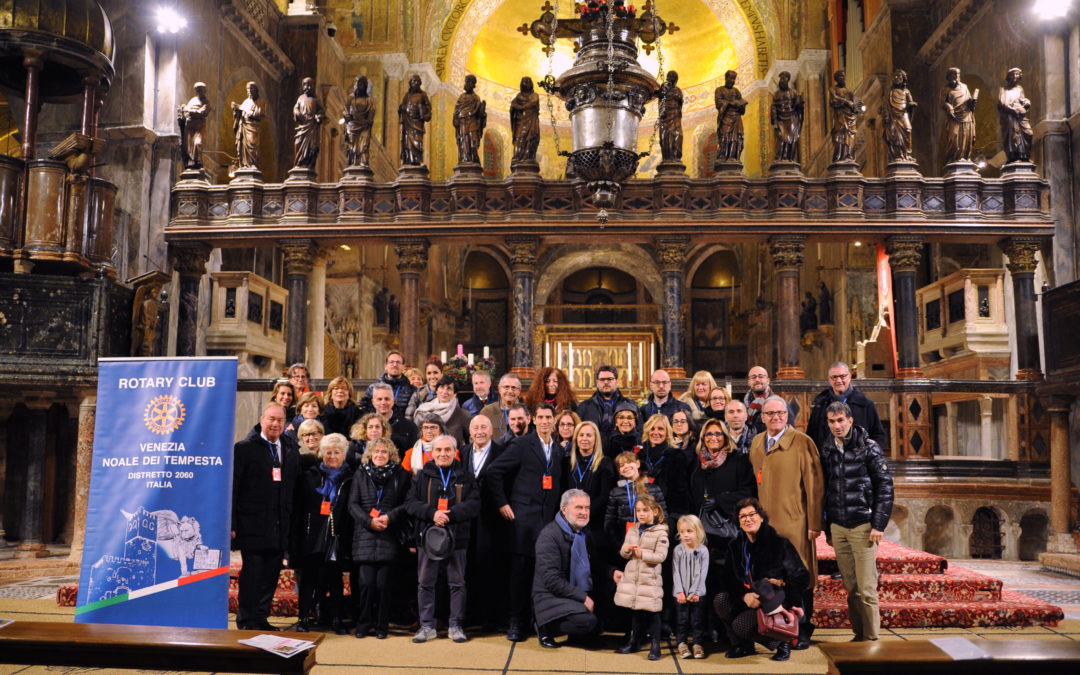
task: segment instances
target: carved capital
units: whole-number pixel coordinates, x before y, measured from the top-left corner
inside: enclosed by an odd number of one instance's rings
[[[539,237],[524,235],[522,236],[510,236],[505,239],[506,246],[510,251],[511,266],[513,271],[534,271],[536,263],[539,244]]]
[[[773,263],[779,270],[790,269],[798,269],[802,265],[805,246],[805,237],[799,236],[774,236],[769,239],[769,252]]]
[[[286,274],[290,276],[297,275],[305,276],[309,274],[312,268],[317,249],[310,240],[282,240],[280,244],[283,255]]]
[[[655,241],[655,246],[660,268],[664,272],[679,272],[685,269],[685,253],[689,241],[689,237],[657,237]]]
[[[1038,262],[1036,256],[1040,249],[1040,241],[1034,238],[1012,237],[999,243],[1000,247],[1008,257],[1007,269],[1013,274],[1028,273],[1034,273]]]
[[[428,251],[430,244],[427,239],[419,238],[415,239],[406,239],[394,240],[395,251],[398,259],[397,268],[400,272],[410,272],[419,273],[426,268],[428,261]]]
[[[887,239],[886,245],[889,256],[889,264],[894,272],[915,272],[920,264],[924,240],[920,237],[910,236],[895,236]]]
[[[183,276],[202,276],[206,271],[206,267],[212,248],[206,244],[196,243],[194,244],[173,244],[169,246],[169,257],[172,268]]]

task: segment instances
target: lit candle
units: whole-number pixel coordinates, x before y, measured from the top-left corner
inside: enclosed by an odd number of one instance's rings
[[[550,343],[545,343],[544,348],[545,355],[544,356],[544,366],[547,367],[550,365]]]
[[[447,353],[444,349],[440,354],[440,360],[444,365],[447,361]]]
[[[490,351],[488,346],[484,346],[483,349],[483,358],[487,360],[490,356]]]
[[[568,370],[571,374],[573,370],[574,355],[573,352],[573,347],[572,342],[568,342]]]
[[[464,356],[463,345],[459,343],[458,345],[457,343],[457,351],[456,355],[459,356]]]
[[[627,344],[627,361],[626,378],[627,387],[631,386],[633,380],[632,373],[632,346],[629,341]]]
[[[469,353],[467,359],[468,365],[472,366],[473,364],[474,366],[474,355],[473,353]]]
[[[638,345],[639,371],[644,372],[644,358],[643,351],[645,342],[639,342]]]
[[[557,368],[562,369],[562,358],[563,352],[561,343],[556,343],[556,352]]]

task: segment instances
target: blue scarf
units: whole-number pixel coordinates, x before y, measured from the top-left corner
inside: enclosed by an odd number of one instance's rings
[[[555,521],[563,532],[571,536],[572,540],[570,560],[570,567],[569,582],[583,592],[588,593],[592,588],[591,568],[586,544],[584,531],[574,532],[560,511],[555,517]]]
[[[320,463],[319,468],[324,477],[322,484],[317,490],[323,497],[325,501],[333,502],[335,498],[345,473],[345,464],[337,469],[331,469],[324,463]]]

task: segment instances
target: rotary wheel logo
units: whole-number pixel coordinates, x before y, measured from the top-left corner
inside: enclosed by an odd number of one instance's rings
[[[144,422],[148,429],[154,433],[163,435],[176,430],[183,424],[185,417],[185,408],[178,398],[168,395],[163,395],[154,398],[147,405],[144,411]]]

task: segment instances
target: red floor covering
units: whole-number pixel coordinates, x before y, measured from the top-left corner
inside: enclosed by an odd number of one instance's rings
[[[879,591],[882,625],[889,628],[1057,625],[1065,616],[1060,608],[1020,593],[1003,589],[1000,580],[948,563],[944,558],[886,541],[880,545],[878,555]],[[834,553],[821,536],[817,543],[820,575],[815,596],[814,623],[823,628],[850,628],[846,602],[846,592],[841,581],[830,576],[836,569]],[[292,571],[283,569],[271,612],[275,616],[297,616],[297,601]],[[58,588],[57,603],[61,606],[75,606],[78,584]],[[230,612],[236,612],[236,580],[240,566],[234,565],[230,575]],[[345,577],[346,593],[350,590]]]

